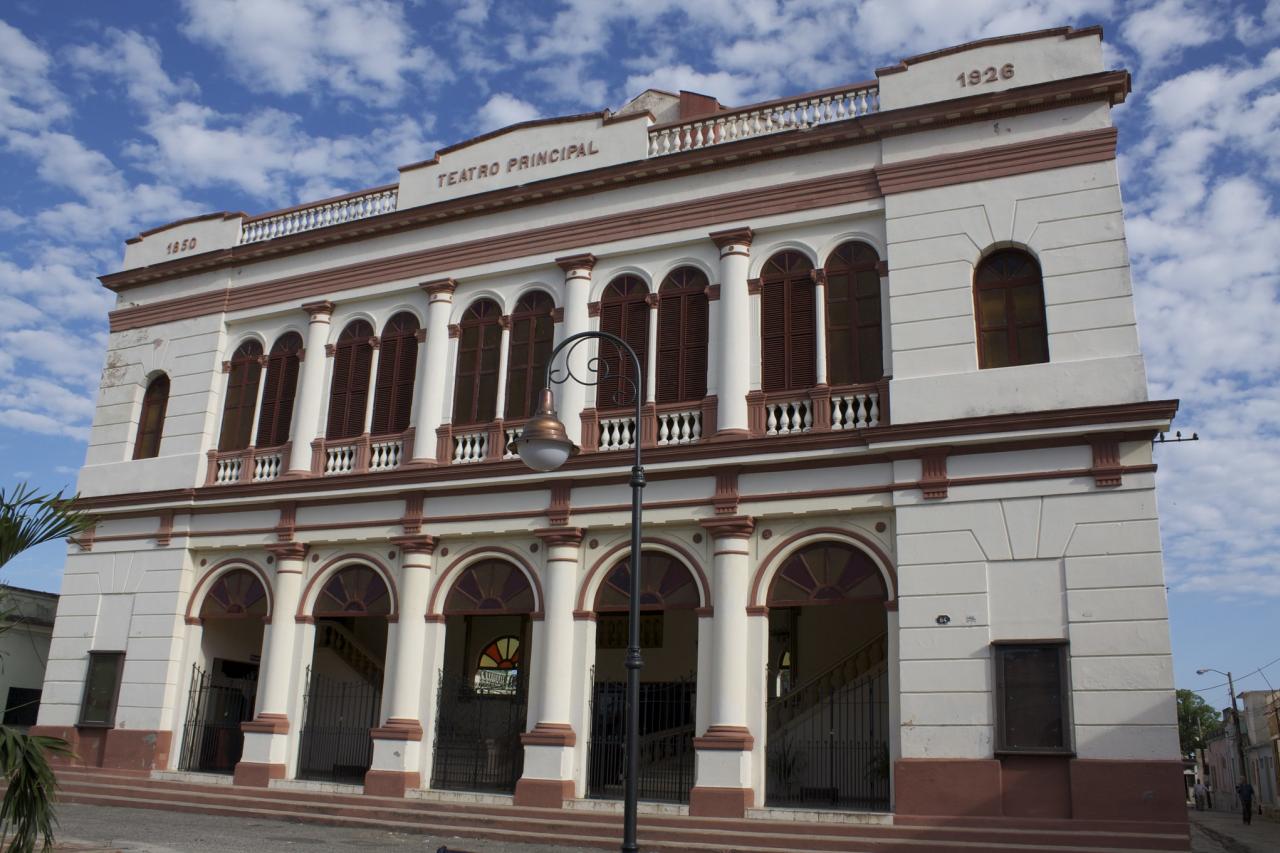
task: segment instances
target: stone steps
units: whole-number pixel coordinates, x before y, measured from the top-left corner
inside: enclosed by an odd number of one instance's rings
[[[621,834],[622,816],[607,811],[543,809],[410,798],[392,798],[280,788],[265,789],[153,779],[143,775],[78,767],[58,769],[62,801],[94,805],[194,812],[231,817],[254,817],[301,823],[369,828],[420,834],[601,849],[615,849]],[[731,851],[743,853],[778,853],[782,851],[840,851],[844,853],[928,853],[932,851],[986,851],[1078,853],[1181,853],[1190,849],[1186,824],[1132,824],[1064,821],[898,818],[891,824],[728,819],[642,813],[638,830],[642,851]]]

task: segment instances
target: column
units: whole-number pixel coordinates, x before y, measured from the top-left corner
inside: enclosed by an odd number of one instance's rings
[[[441,425],[445,388],[448,372],[448,325],[456,282],[451,278],[422,283],[420,287],[427,293],[429,301],[427,317],[426,344],[421,350],[417,374],[417,399],[413,461],[420,464],[434,464],[437,456],[436,430]]]
[[[588,313],[592,271],[597,259],[588,253],[555,259],[565,273],[564,314],[563,333],[565,338],[590,328]],[[584,407],[586,387],[571,380],[556,388],[558,413],[569,437],[576,444],[583,445],[581,420]],[[570,366],[576,375],[586,377],[589,346],[585,343],[572,352]]]
[[[812,407],[813,427],[816,431],[831,430],[831,395],[828,379],[826,314],[826,274],[824,269],[816,269],[810,272],[815,288],[815,387],[810,393]]]
[[[712,664],[709,671],[711,692],[708,728],[702,736],[695,739],[696,759],[695,786],[690,793],[690,815],[742,818],[754,802],[751,761],[754,739],[747,725],[747,660],[748,634],[747,611],[751,565],[749,545],[755,522],[751,517],[730,516],[705,519],[699,521],[713,539],[713,571]]]
[[[257,359],[260,367],[259,381],[255,398],[254,411],[249,436],[249,447],[256,447],[256,438],[259,426],[262,403],[267,378],[268,356],[264,354]]]
[[[495,406],[495,420],[501,420],[505,419],[506,391],[506,383],[509,361],[510,334],[512,323],[510,315],[503,315],[498,319],[501,331],[499,354],[498,377]]]
[[[297,476],[311,471],[312,443],[320,433],[320,413],[324,395],[325,355],[334,303],[326,301],[306,303],[302,307],[310,316],[295,407],[295,422],[288,472]]]
[[[718,358],[717,394],[718,398],[717,434],[746,434],[748,430],[747,396],[750,384],[750,359],[743,355],[753,351],[749,337],[751,326],[748,280],[752,231],[745,227],[710,233],[720,252],[720,286],[718,336],[716,343]]]
[[[523,775],[515,788],[515,805],[561,808],[564,800],[574,798],[574,751],[576,736],[571,724],[572,680],[568,675],[573,657],[574,617],[574,596],[577,585],[582,528],[544,528],[535,532],[547,550],[543,580],[544,596],[544,622],[540,648],[534,648],[534,668],[530,675],[538,680],[539,719],[533,729],[520,737],[525,750]]]
[[[658,336],[659,298],[656,293],[651,293],[646,296],[646,302],[649,308],[646,361],[645,368],[646,379],[644,393],[644,403],[649,404],[655,403],[656,397],[656,377]]]
[[[421,768],[423,732],[421,721],[422,684],[427,628],[425,619],[431,580],[431,559],[436,543],[434,537],[423,535],[393,537],[392,542],[400,547],[402,556],[399,582],[400,612],[398,621],[388,625],[395,641],[387,646],[394,649],[394,657],[387,668],[385,723],[371,732],[374,748],[372,764],[365,778],[364,793],[376,796],[404,796],[406,790],[422,787]]]
[[[368,392],[363,424],[362,434],[366,436],[370,434],[372,419],[376,396],[376,388],[380,357],[380,339],[376,335],[370,338],[370,344],[372,351],[371,364],[367,388]]]
[[[267,787],[271,779],[284,778],[287,763],[290,723],[288,718],[289,698],[294,680],[293,663],[297,631],[295,616],[299,603],[308,545],[297,542],[283,542],[266,546],[276,560],[273,586],[271,622],[264,634],[257,713],[253,720],[242,723],[244,742],[241,760],[235,767],[234,784]]]

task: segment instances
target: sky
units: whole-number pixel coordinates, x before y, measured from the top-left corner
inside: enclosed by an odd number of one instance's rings
[[[155,225],[212,210],[261,212],[397,180],[396,167],[431,157],[436,149],[514,122],[618,107],[647,87],[700,91],[735,105],[872,78],[875,68],[914,54],[986,37],[1063,25],[1104,25],[1106,63],[1132,71],[1135,91],[1114,113],[1140,331],[1153,397],[1183,400],[1175,427],[1202,440],[1156,448],[1177,684],[1198,689],[1219,709],[1229,700],[1216,675],[1195,676],[1200,666],[1234,671],[1241,691],[1280,682],[1280,664],[1246,675],[1280,656],[1280,345],[1280,0],[788,0],[572,0],[498,3],[487,0],[181,0],[106,4],[65,0],[0,1],[0,490],[26,480],[45,489],[73,488],[92,418],[112,299],[95,278],[120,268],[124,240]],[[65,548],[53,543],[8,564],[0,581],[56,591]]]

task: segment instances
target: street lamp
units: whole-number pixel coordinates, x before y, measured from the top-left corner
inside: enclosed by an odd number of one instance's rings
[[[628,644],[625,662],[627,674],[626,723],[626,768],[624,784],[624,830],[621,852],[632,853],[639,851],[636,838],[639,756],[639,671],[642,666],[639,623],[642,493],[645,483],[641,453],[642,396],[639,390],[644,387],[641,363],[633,348],[619,336],[599,331],[586,331],[569,336],[552,350],[548,362],[545,387],[541,392],[537,411],[511,445],[529,468],[542,472],[556,470],[577,452],[556,412],[552,385],[561,385],[570,380],[582,385],[598,385],[600,381],[611,377],[609,364],[597,357],[588,360],[587,369],[594,377],[575,375],[571,360],[575,348],[589,339],[610,342],[630,359],[635,379],[629,379],[624,371],[618,378],[627,386],[615,394],[614,404],[636,403],[633,437],[634,457],[630,480],[632,499]],[[554,370],[557,355],[567,348],[564,370]]]
[[[1231,697],[1232,712],[1236,734],[1236,743],[1238,758],[1243,778],[1247,782],[1249,777],[1243,744],[1243,737],[1232,676],[1230,671],[1225,672],[1211,668],[1196,669],[1196,675],[1203,675],[1208,672],[1212,672],[1225,676],[1228,680],[1228,684]]]

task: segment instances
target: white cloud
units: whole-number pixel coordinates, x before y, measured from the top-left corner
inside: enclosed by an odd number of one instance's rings
[[[541,114],[536,106],[507,93],[495,93],[479,109],[477,115],[477,130],[482,133],[514,124],[538,118]]]
[[[386,105],[398,101],[414,82],[439,83],[452,77],[447,65],[419,41],[399,5],[385,0],[274,0],[268,4],[257,0],[182,0],[186,18],[182,31],[189,37],[224,54],[234,74],[250,89],[288,95],[328,91],[342,97]]]
[[[161,108],[178,98],[198,93],[198,86],[191,80],[176,82],[163,70],[159,43],[136,32],[110,29],[105,34],[105,43],[75,46],[66,51],[70,65],[91,80],[106,78],[120,80],[124,85],[131,100],[149,109]]]
[[[1248,45],[1260,45],[1280,39],[1280,0],[1269,0],[1259,15],[1252,15],[1245,12],[1238,13],[1234,21],[1235,34],[1238,39]]]
[[[0,138],[8,131],[17,129],[30,131],[44,129],[70,114],[70,110],[63,97],[50,81],[51,61],[48,54],[16,28],[0,20]]]
[[[1200,46],[1216,40],[1222,34],[1221,7],[1217,4],[1202,4],[1192,0],[1160,0],[1131,14],[1121,28],[1122,36],[1138,55],[1142,70],[1149,73],[1176,61],[1186,48]]]

